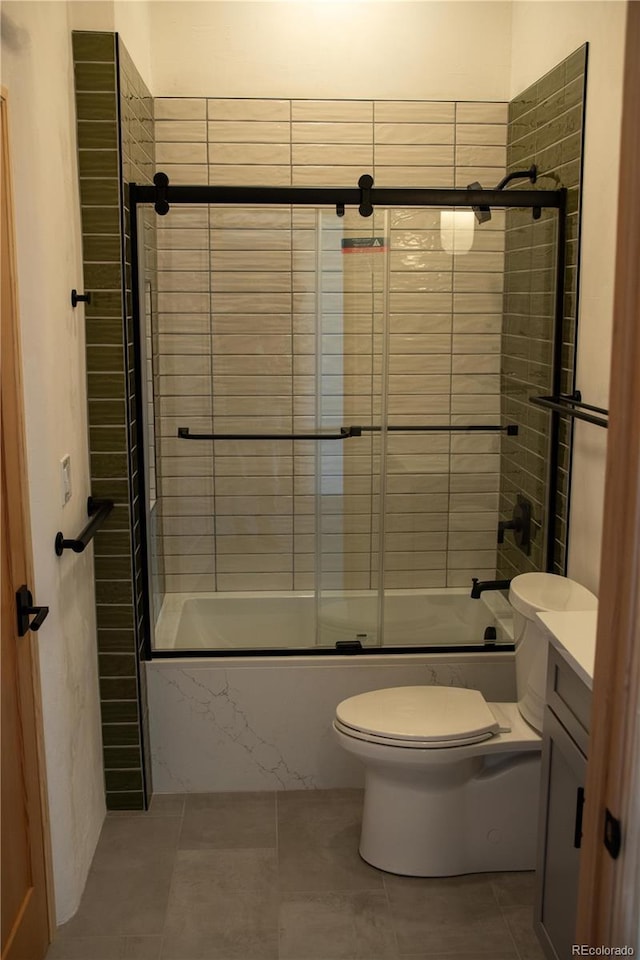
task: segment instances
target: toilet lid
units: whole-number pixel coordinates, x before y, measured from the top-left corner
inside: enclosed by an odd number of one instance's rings
[[[421,686],[392,688],[372,691],[349,698],[338,705],[335,716],[340,723],[357,731],[394,740],[449,743],[487,738],[499,732],[499,724],[479,691],[455,687]]]

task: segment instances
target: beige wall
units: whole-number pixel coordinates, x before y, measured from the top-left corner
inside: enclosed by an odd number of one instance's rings
[[[153,92],[157,96],[183,96],[393,99],[466,100],[504,100],[509,80],[511,2],[402,2],[190,2],[155,2],[152,6]]]
[[[131,57],[147,86],[152,87],[151,46],[151,19],[155,12],[152,8],[153,0],[70,0],[69,6],[72,30],[117,32],[119,33]]]
[[[50,605],[50,615],[38,634],[41,666],[45,742],[58,922],[66,919],[76,911],[104,816],[104,797],[99,716],[92,550],[79,555],[68,551],[59,559],[52,548],[57,530],[73,537],[86,524],[86,500],[89,495],[83,309],[70,307],[70,290],[82,287],[82,275],[70,29],[67,2],[5,2],[2,8],[2,82],[8,90],[14,191],[31,515],[37,603]],[[71,457],[73,495],[67,506],[61,507],[59,461],[67,452]]]
[[[612,325],[619,154],[626,3],[612,0],[605,2],[556,2],[552,4],[538,1],[514,3],[510,97],[515,95],[583,43],[589,41],[586,106],[579,320],[578,331],[577,384],[586,402],[607,408]],[[569,575],[597,593],[599,578],[606,447],[606,432],[595,426],[576,424],[569,540]],[[550,30],[549,7],[553,10]]]

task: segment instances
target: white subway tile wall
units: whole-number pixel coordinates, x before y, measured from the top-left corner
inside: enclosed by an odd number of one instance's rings
[[[368,434],[345,441],[187,441],[176,438],[179,425],[201,432],[291,432],[379,422],[383,412],[383,375],[388,385],[387,411],[389,424],[500,423],[499,379],[505,216],[494,209],[492,220],[476,230],[470,253],[453,256],[442,249],[439,210],[396,209],[364,221],[354,210],[338,221],[333,210],[323,211],[320,229],[313,209],[174,206],[158,223],[158,372],[155,383],[160,426],[161,490],[167,591],[312,589],[317,575],[324,589],[368,589],[379,585],[380,493],[384,494],[384,584],[390,588],[458,586],[495,573],[500,441],[498,435],[391,433],[386,438],[386,476],[380,478],[381,436]],[[507,104],[490,103],[248,100],[166,98],[155,100],[158,169],[165,170],[173,184],[355,186],[361,173],[372,173],[377,186],[464,186],[476,180],[491,188],[505,175]],[[341,238],[384,236],[389,262],[377,253],[342,254]],[[385,276],[388,280],[388,369],[383,371]],[[320,305],[321,331],[316,338],[316,311]]]

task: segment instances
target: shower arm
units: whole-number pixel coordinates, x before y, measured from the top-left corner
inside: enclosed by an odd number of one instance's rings
[[[503,190],[507,184],[516,179],[528,179],[533,184],[535,184],[537,180],[537,168],[534,163],[528,170],[520,171],[515,171],[507,175],[498,183],[494,189],[497,191]]]
[[[503,432],[510,436],[518,435],[518,424],[510,424],[505,426],[491,425],[474,425],[390,425],[385,428],[375,425],[351,425],[347,427],[340,427],[338,433],[293,433],[289,434],[247,433],[191,433],[190,427],[179,427],[177,433],[178,438],[188,440],[311,440],[317,441],[332,440],[343,440],[353,437],[360,437],[364,433],[382,432],[384,428],[389,432]]]

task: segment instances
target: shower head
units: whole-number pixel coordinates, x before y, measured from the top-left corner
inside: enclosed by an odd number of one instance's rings
[[[531,183],[535,184],[537,179],[537,169],[536,165],[532,165],[528,170],[522,171],[516,171],[506,175],[495,187],[496,191],[503,190],[508,183],[516,179],[528,179]],[[477,220],[481,224],[491,220],[491,210],[489,206],[471,206]],[[467,186],[468,190],[480,191],[484,189],[479,182],[475,182]],[[536,216],[534,211],[534,217]]]
[[[480,224],[491,220],[491,211],[489,206],[473,206],[472,209],[476,218]],[[483,189],[482,185],[478,182],[473,183],[468,185],[467,189],[470,190],[478,191]]]

